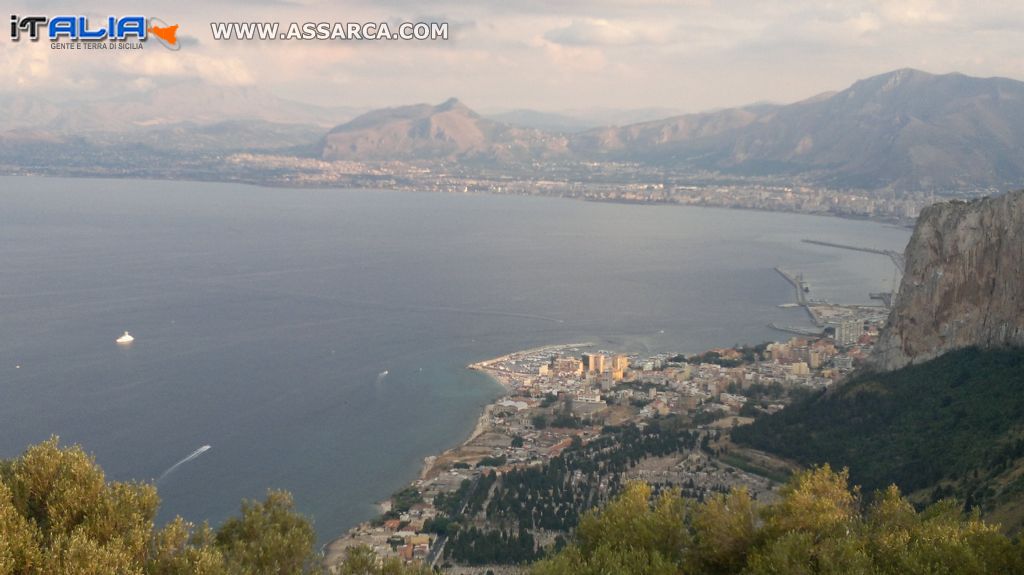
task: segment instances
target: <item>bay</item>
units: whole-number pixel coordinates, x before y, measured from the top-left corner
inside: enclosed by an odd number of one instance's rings
[[[159,481],[162,521],[179,514],[190,520],[218,522],[237,510],[241,498],[261,498],[269,487],[291,490],[301,511],[312,516],[322,542],[376,513],[373,503],[409,482],[424,458],[466,438],[483,406],[501,394],[498,385],[464,365],[512,351],[551,343],[593,341],[603,348],[643,353],[696,352],[719,345],[787,339],[767,324],[807,325],[803,311],[776,307],[793,299],[793,289],[772,268],[804,272],[817,297],[844,303],[869,303],[868,292],[890,290],[894,268],[886,257],[805,244],[804,238],[901,251],[910,231],[877,223],[802,215],[714,209],[596,203],[546,198],[343,190],[272,189],[244,185],[192,182],[2,177],[0,192],[0,457],[10,457],[56,433],[64,443],[81,443],[115,480],[153,480],[203,445],[212,446]],[[113,343],[127,329],[138,339],[128,347]]]

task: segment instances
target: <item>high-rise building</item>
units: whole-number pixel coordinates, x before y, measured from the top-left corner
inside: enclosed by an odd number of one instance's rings
[[[835,340],[838,345],[845,346],[849,346],[855,344],[859,339],[863,333],[863,322],[859,320],[844,320],[835,325]]]
[[[553,357],[550,364],[549,372],[558,375],[573,374],[571,375],[579,376],[583,374],[584,370],[582,362],[578,359],[574,357]]]
[[[599,374],[605,372],[605,356],[602,354],[585,353],[583,357],[584,373],[592,373]]]

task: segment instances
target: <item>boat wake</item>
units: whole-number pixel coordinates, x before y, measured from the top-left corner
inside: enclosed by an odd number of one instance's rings
[[[196,450],[186,457],[176,463],[163,472],[156,481],[159,482],[169,475],[179,467],[195,459],[200,456],[212,447],[209,445],[204,445]]]
[[[384,380],[389,374],[389,370],[384,370],[378,374],[376,379],[375,384],[381,384]]]

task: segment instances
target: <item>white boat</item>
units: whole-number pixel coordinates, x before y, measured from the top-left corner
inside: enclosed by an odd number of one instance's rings
[[[119,337],[114,341],[119,344],[129,344],[133,342],[135,338],[126,330],[123,335]]]

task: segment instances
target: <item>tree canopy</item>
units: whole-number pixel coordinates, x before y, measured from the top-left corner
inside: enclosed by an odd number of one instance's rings
[[[667,489],[652,501],[650,486],[639,483],[630,484],[619,498],[600,510],[594,510],[581,519],[575,542],[551,558],[535,564],[533,575],[642,574],[743,574],[747,575],[856,574],[875,575],[1024,573],[1024,555],[1020,541],[1015,542],[974,514],[965,515],[956,501],[941,501],[918,513],[894,486],[880,492],[866,505],[857,488],[850,488],[847,471],[835,472],[827,465],[795,475],[782,491],[779,502],[759,505],[743,488],[696,504]]]
[[[828,463],[835,467],[849,467],[852,480],[870,491],[884,489],[893,482],[917,503],[931,503],[952,495],[965,502],[966,508],[980,507],[983,514],[1014,530],[1024,527],[1024,394],[1024,349],[967,349],[953,351],[933,360],[887,373],[861,373],[834,389],[804,399],[771,416],[762,417],[750,425],[736,428],[731,434],[733,441],[789,458],[808,466]]]
[[[196,526],[178,517],[158,529],[153,523],[160,503],[155,486],[144,483],[107,481],[102,469],[78,446],[60,447],[57,437],[31,447],[17,459],[0,462],[0,575],[73,575],[77,574],[148,575],[202,574],[207,575],[259,574],[290,575],[319,569],[314,532],[308,520],[294,511],[292,497],[284,491],[270,491],[263,502],[245,501],[241,516],[229,519],[216,531],[205,524]]]
[[[609,504],[581,515],[573,542],[531,568],[534,575],[603,574],[760,575],[777,574],[863,574],[879,575],[1024,573],[1024,543],[1006,537],[997,526],[983,522],[977,512],[965,515],[959,502],[944,499],[918,512],[894,485],[865,499],[858,488],[850,486],[848,471],[834,471],[827,465],[794,475],[775,502],[765,504],[754,500],[743,488],[695,502],[668,488],[654,496],[651,486],[632,482]],[[321,572],[312,526],[295,511],[290,494],[271,490],[264,501],[243,501],[241,513],[216,529],[176,518],[158,529],[153,523],[159,503],[155,487],[144,483],[108,481],[93,459],[77,446],[61,447],[56,438],[30,448],[17,459],[0,462],[0,575],[176,575],[297,574]],[[351,548],[335,573],[347,575],[420,575],[430,572],[425,567],[404,565],[396,558],[380,560],[368,547]],[[527,532],[507,539],[523,541]]]

